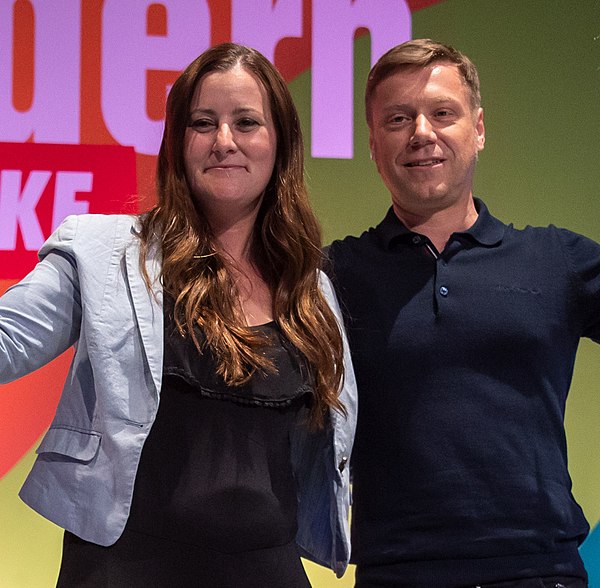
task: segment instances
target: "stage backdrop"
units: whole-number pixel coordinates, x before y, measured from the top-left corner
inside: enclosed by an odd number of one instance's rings
[[[391,46],[412,37],[430,37],[455,45],[471,56],[480,69],[487,138],[477,171],[476,190],[497,217],[518,225],[555,223],[600,240],[600,160],[598,150],[600,131],[600,3],[596,0],[409,0],[162,0],[0,0],[0,293],[26,273],[35,262],[35,251],[64,216],[71,213],[139,211],[152,204],[155,157],[159,145],[166,92],[179,71],[204,49],[229,39],[255,46],[276,63],[288,81],[301,113],[307,148],[307,176],[312,199],[324,227],[326,241],[362,230],[382,219],[389,199],[369,160],[362,97],[366,75],[373,60]],[[0,585],[4,588],[45,588],[54,585],[60,558],[61,531],[26,508],[16,494],[32,463],[37,443],[50,420],[70,358],[69,354],[17,383],[0,386]],[[594,529],[600,519],[600,450],[600,351],[590,342],[582,342],[567,414],[570,466],[576,495]],[[593,530],[582,550],[594,586],[600,586],[600,531]],[[331,572],[306,564],[314,587],[352,586],[353,570],[338,582]]]

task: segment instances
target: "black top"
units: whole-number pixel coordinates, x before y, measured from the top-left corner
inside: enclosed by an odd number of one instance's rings
[[[256,328],[272,339],[265,351],[278,369],[277,374],[257,374],[247,385],[228,387],[216,373],[216,365],[208,348],[200,355],[191,340],[179,336],[171,320],[166,320],[165,353],[160,408],[140,461],[128,528],[175,539],[229,553],[272,547],[293,541],[297,530],[296,511],[297,498],[290,453],[290,434],[299,419],[307,416],[303,410],[310,390],[303,377],[298,356],[291,345],[286,344],[274,322]]]
[[[582,335],[600,341],[600,246],[586,238],[556,227],[515,229],[492,217],[482,202],[476,200],[479,216],[472,229],[453,234],[441,255],[426,237],[407,230],[391,210],[380,225],[360,235],[335,242],[329,248],[332,276],[346,314],[359,394],[358,432],[352,459],[354,487],[353,516],[353,560],[361,566],[387,564],[395,567],[407,586],[457,586],[539,575],[585,575],[577,549],[589,528],[571,493],[563,419],[577,346]]]
[[[62,585],[95,586],[194,586],[215,588],[260,587],[269,586],[303,588],[310,586],[295,545],[297,526],[297,496],[290,451],[290,438],[293,428],[306,425],[311,392],[299,354],[285,339],[274,323],[254,327],[269,339],[264,351],[277,369],[277,373],[257,374],[245,385],[229,388],[217,374],[215,362],[209,350],[199,353],[190,339],[181,337],[175,329],[171,314],[171,304],[165,300],[165,348],[161,399],[157,416],[143,450],[136,478],[130,514],[124,533],[113,547],[96,549],[70,536],[65,543],[67,554],[61,573]],[[76,571],[96,569],[96,580],[83,582],[75,575],[67,576],[68,569],[77,558]]]

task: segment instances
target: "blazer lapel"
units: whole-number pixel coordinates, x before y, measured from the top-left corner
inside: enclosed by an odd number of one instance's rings
[[[162,306],[163,298],[163,293],[159,278],[160,266],[160,253],[157,246],[151,247],[146,262],[146,269],[154,291],[149,292],[140,270],[140,239],[134,238],[126,249],[126,264],[130,291],[149,369],[158,395],[161,387],[163,364],[163,310]]]

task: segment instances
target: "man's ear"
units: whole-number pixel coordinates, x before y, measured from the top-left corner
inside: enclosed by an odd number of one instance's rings
[[[369,129],[369,143],[370,159],[375,162],[375,152],[374,143],[371,131]]]
[[[477,151],[483,151],[485,144],[485,134],[484,117],[483,108],[479,108],[476,117],[475,125],[477,140]]]

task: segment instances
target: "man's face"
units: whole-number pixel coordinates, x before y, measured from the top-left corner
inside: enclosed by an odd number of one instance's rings
[[[473,175],[478,153],[484,146],[485,137],[482,108],[473,113],[469,98],[469,93],[456,66],[442,61],[423,68],[411,68],[399,70],[382,81],[376,88],[371,101],[370,146],[373,159],[384,182],[391,193],[394,209],[401,218],[406,214],[422,216],[463,203],[471,197]]]

